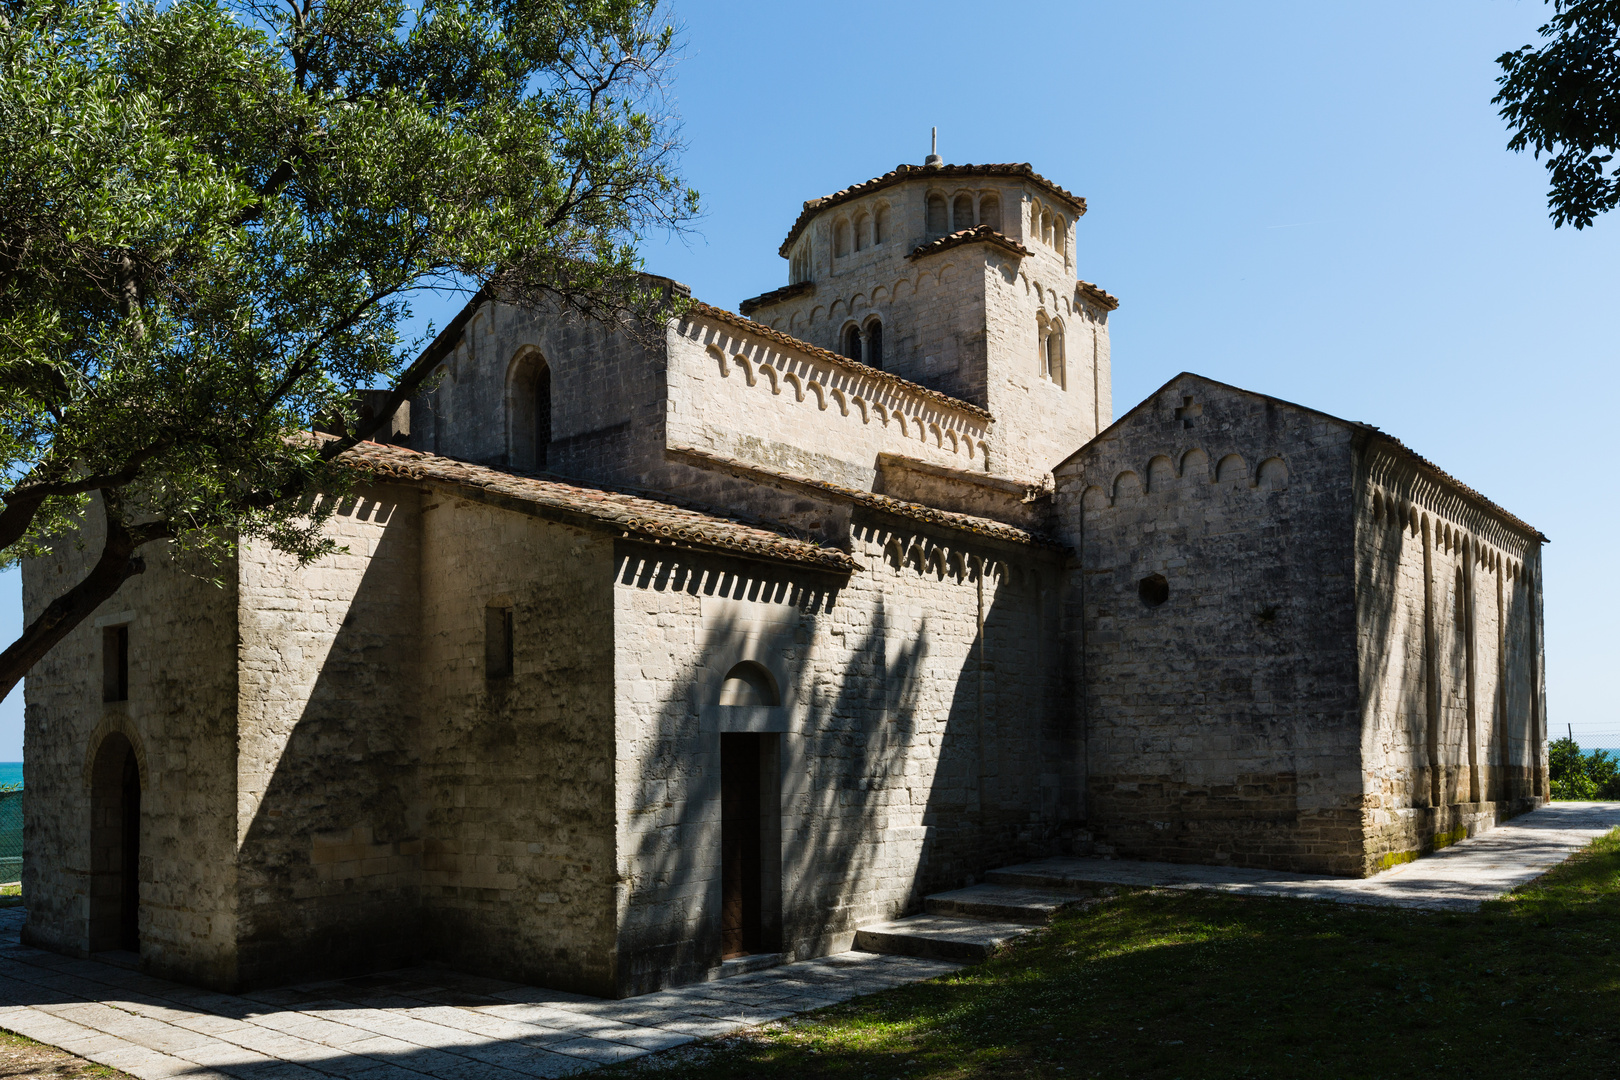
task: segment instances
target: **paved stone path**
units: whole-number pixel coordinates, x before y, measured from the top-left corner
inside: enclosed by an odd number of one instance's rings
[[[1092,858],[1054,858],[993,871],[991,880],[1050,887],[1086,883],[1218,890],[1249,894],[1324,899],[1350,903],[1392,905],[1437,910],[1476,910],[1482,901],[1497,897],[1553,868],[1595,838],[1620,825],[1620,803],[1554,803],[1514,819],[1482,835],[1363,880],[1249,869]]]
[[[237,1080],[426,1080],[525,1080],[568,1075],[959,969],[953,962],[852,952],[615,1002],[424,968],[241,995],[215,994],[97,961],[73,959],[18,944],[21,909],[0,910],[0,1027],[147,1080],[233,1078]]]
[[[525,1080],[568,1075],[956,970],[959,964],[921,958],[853,952],[620,1001],[606,1001],[426,967],[235,996],[199,990],[98,961],[72,959],[19,944],[23,911],[0,909],[0,1026],[146,1080],[183,1077],[201,1080]],[[1414,863],[1360,881],[1238,869],[1094,859],[1052,859],[996,872],[1015,879],[1026,869],[1048,880],[1193,888],[1466,911],[1544,872],[1620,822],[1620,803],[1555,804]]]

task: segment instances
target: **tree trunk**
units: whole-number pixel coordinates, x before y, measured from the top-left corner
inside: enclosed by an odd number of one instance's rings
[[[135,554],[139,547],[152,540],[167,537],[171,532],[166,525],[159,523],[131,527],[125,524],[117,514],[117,494],[105,489],[100,493],[106,519],[106,535],[102,553],[93,568],[77,585],[50,603],[45,609],[0,656],[0,700],[4,699],[33,666],[105,601],[113,596],[126,579],[144,570],[144,562]]]

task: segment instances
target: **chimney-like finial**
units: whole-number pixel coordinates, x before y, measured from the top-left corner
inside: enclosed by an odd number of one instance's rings
[[[933,168],[942,166],[943,161],[938,153],[937,126],[934,126],[931,130],[931,151],[925,161],[925,166]]]

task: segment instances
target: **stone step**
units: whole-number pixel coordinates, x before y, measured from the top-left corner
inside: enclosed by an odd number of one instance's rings
[[[1061,909],[1083,902],[1083,896],[1075,891],[1034,888],[1001,884],[980,884],[927,896],[924,901],[925,912],[936,915],[951,916],[1033,925],[1046,925]]]
[[[780,952],[765,954],[750,954],[722,961],[719,971],[715,978],[724,979],[753,973],[782,965],[784,961],[784,955]]]
[[[1096,893],[1103,889],[1117,888],[1119,881],[1117,875],[1107,872],[1109,860],[1083,857],[1053,857],[990,871],[985,875],[986,883],[1030,889],[1086,894]]]
[[[854,948],[862,951],[970,963],[986,959],[1002,944],[1028,932],[1031,928],[1028,924],[985,920],[926,913],[863,927],[856,932]]]

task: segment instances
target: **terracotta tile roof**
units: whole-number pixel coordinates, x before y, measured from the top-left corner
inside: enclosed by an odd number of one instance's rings
[[[788,285],[742,301],[738,305],[740,313],[748,315],[754,311],[814,290],[815,286],[812,281],[803,281]]]
[[[695,300],[685,306],[685,315],[697,315],[725,322],[755,336],[805,353],[876,381],[888,383],[908,393],[934,401],[943,406],[990,421],[994,418],[988,411],[977,406],[811,344],[727,310]]]
[[[1087,212],[1085,199],[1062,188],[1035,172],[1029,163],[968,164],[933,167],[904,164],[883,175],[823,197],[806,201],[801,213],[778,250],[782,257],[788,257],[788,250],[812,217],[824,209],[850,201],[905,181],[926,178],[962,178],[986,176],[1020,177],[1042,187],[1050,194],[1066,202],[1080,214]]]
[[[677,457],[695,461],[700,465],[754,480],[782,483],[827,494],[870,509],[996,540],[1057,551],[1067,551],[1066,547],[1056,539],[987,518],[939,509],[814,478],[782,471],[687,446],[671,446],[668,451]]]
[[[919,246],[909,253],[908,259],[916,259],[927,256],[965,244],[985,242],[993,244],[1021,257],[1029,257],[1032,253],[1020,243],[984,224],[976,227],[955,232]]]
[[[1119,305],[1119,300],[1096,285],[1082,280],[1077,283],[1078,290],[1086,298],[1110,311],[1117,309]]]
[[[659,545],[672,545],[847,573],[861,569],[848,553],[782,534],[757,524],[610,489],[586,487],[546,477],[512,473],[394,446],[367,442],[350,449],[337,460],[378,479],[426,482],[450,486],[464,497],[574,525],[615,531],[626,537]]]

